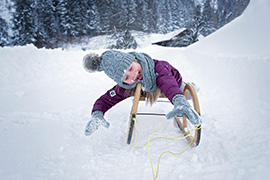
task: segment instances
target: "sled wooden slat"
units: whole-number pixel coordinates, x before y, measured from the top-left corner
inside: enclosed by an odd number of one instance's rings
[[[142,87],[141,83],[138,83],[136,87],[133,103],[130,114],[129,128],[128,131],[127,144],[130,144],[134,128],[134,120],[136,120],[137,112],[139,101],[145,101],[146,97],[145,98],[145,94],[142,90],[141,91]],[[184,94],[187,99],[188,95],[188,92],[190,92],[192,98],[194,110],[200,115],[201,114],[200,109],[199,103],[195,88],[192,84],[187,84],[184,90]],[[200,126],[196,126],[198,127],[195,127],[195,133],[191,134],[186,137],[186,140],[190,143],[192,147],[194,147],[198,146],[200,141],[201,135],[201,131]],[[174,117],[175,120],[178,126],[183,133],[185,135],[189,134],[188,124],[189,122],[186,117],[182,117],[182,123],[179,117]],[[159,114],[154,114],[140,113],[143,115],[161,115]],[[163,93],[160,97],[161,98],[166,98],[166,95],[165,97]]]
[[[133,132],[134,126],[134,121],[136,118],[138,106],[141,95],[141,91],[142,87],[141,83],[138,83],[136,87],[135,94],[134,96],[132,108],[130,114],[129,129],[128,131],[127,144],[130,144]]]

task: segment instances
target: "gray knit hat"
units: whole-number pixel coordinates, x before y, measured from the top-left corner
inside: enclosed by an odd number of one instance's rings
[[[118,51],[110,50],[106,51],[100,56],[96,54],[87,54],[83,59],[83,66],[88,72],[103,71],[105,72],[105,74],[115,81],[120,87],[127,89],[131,89],[136,87],[137,83],[142,83],[142,88],[144,91],[151,92],[155,91],[156,87],[157,87],[156,83],[156,79],[157,75],[155,72],[155,64],[152,58],[148,55],[144,53],[131,52],[127,53],[122,52]],[[123,77],[125,73],[125,69],[126,71],[130,65],[135,59],[138,60],[142,68],[143,80],[139,80],[133,84],[129,84],[123,83]]]
[[[124,88],[127,89],[131,89],[137,86],[134,84],[129,85],[122,82],[125,72],[133,61],[134,61],[135,57],[134,55],[127,53],[123,53],[119,51],[109,50],[110,51],[105,51],[99,58],[99,55],[93,53],[85,55],[83,59],[83,65],[86,70],[87,71],[93,73],[91,72],[100,71],[104,71],[107,76],[108,76],[116,82],[119,86]]]

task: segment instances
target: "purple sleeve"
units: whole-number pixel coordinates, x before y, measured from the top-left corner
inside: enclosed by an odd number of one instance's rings
[[[183,93],[180,89],[180,87],[182,83],[182,78],[180,74],[175,68],[165,61],[160,61],[156,66],[155,68],[156,72],[158,75],[156,81],[157,84],[161,90],[161,91],[172,103],[172,98],[177,94],[183,94]]]
[[[103,112],[103,114],[116,104],[125,99],[131,96],[131,92],[129,92],[129,90],[124,89],[117,85],[115,86],[109,90],[98,99],[96,101],[93,107],[92,112],[98,110]]]

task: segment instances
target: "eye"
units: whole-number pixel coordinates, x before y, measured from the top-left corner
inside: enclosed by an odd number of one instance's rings
[[[132,71],[132,67],[128,70],[131,71]]]
[[[128,76],[126,76],[125,79],[125,81],[128,80]]]

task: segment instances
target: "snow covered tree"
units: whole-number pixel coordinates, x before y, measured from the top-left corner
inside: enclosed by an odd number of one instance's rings
[[[182,4],[181,1],[177,0],[172,0],[170,5],[171,9],[171,25],[173,30],[178,28],[181,27],[181,23],[184,19],[184,15],[181,11]]]
[[[85,3],[85,5],[83,5],[81,10],[82,14],[81,25],[82,34],[88,36],[93,36],[97,35],[97,32],[100,32],[100,15],[98,11],[98,8],[95,2],[93,1],[88,1],[86,0]]]
[[[137,11],[137,16],[135,18],[135,23],[138,29],[138,31],[149,32],[151,32],[151,20],[150,22],[151,16],[151,5],[152,1],[148,2],[150,1],[139,0],[138,2],[137,0],[137,6],[135,10]],[[142,17],[143,14],[143,19]]]
[[[16,45],[24,45],[33,43],[35,40],[35,29],[34,25],[33,8],[33,0],[14,0],[14,3],[16,10],[14,13],[12,21],[13,21],[13,44]]]
[[[191,34],[190,32],[191,37],[190,38],[192,43],[197,41],[199,36],[203,29],[205,24],[205,18],[203,17],[204,5],[203,3],[197,3],[199,4],[194,4],[195,13],[190,21],[189,25],[186,27],[190,30]]]
[[[80,32],[80,23],[81,17],[80,8],[79,3],[80,5],[80,0],[74,0],[72,1],[60,1],[60,25],[62,36],[62,40],[67,43],[71,43],[79,36]]]
[[[33,6],[35,7],[33,15],[35,18],[35,40],[34,45],[41,48],[43,47],[52,48],[57,47],[59,38],[59,26],[58,15],[56,9],[57,4],[58,5],[59,1],[57,0],[49,0],[45,1],[41,0],[35,0],[35,4]]]
[[[100,16],[99,15],[99,19],[100,21],[99,26],[97,30],[97,34],[109,34],[114,26],[111,26],[111,22],[112,23],[118,22],[111,19],[115,16],[112,12],[112,9],[114,8],[111,8],[112,4],[117,3],[118,3],[118,1],[114,2],[112,2],[105,0],[98,0],[100,1],[96,1],[95,0],[98,11],[97,11]]]
[[[157,10],[156,17],[157,18],[156,23],[157,21],[156,25],[157,31],[160,33],[166,33],[168,32],[166,24],[167,18],[167,13],[166,4],[165,0],[161,0],[159,1],[155,1],[156,3],[155,5]]]
[[[131,34],[129,30],[126,30],[120,33],[119,34],[116,38],[117,38],[116,44],[109,47],[109,48],[114,49],[136,49],[137,47],[137,43],[135,39]]]
[[[188,28],[192,31],[194,36],[199,32],[204,35],[208,35],[226,23],[232,20],[235,16],[239,10],[243,11],[248,4],[249,0],[179,0],[158,0],[156,1],[148,0],[59,0],[13,0],[14,10],[12,22],[13,24],[12,30],[13,35],[12,40],[14,45],[23,45],[32,43],[38,47],[45,47],[52,48],[62,46],[67,43],[79,43],[92,37],[105,34],[110,35],[114,34],[119,37],[122,37],[118,44],[128,37],[131,37],[131,31],[141,31],[149,33],[167,33],[182,28]],[[199,14],[196,12],[199,4],[201,4]],[[115,30],[119,32],[114,33]]]
[[[205,37],[216,30],[216,26],[214,25],[218,24],[217,15],[216,17],[215,11],[211,6],[211,0],[205,0],[204,4],[203,5],[202,17],[203,25],[203,30],[202,28],[201,32]]]
[[[3,19],[0,17],[0,47],[4,47],[4,46],[8,45],[9,41],[8,28],[7,22]]]
[[[137,16],[136,6],[137,8],[136,2],[133,0],[127,0],[125,9],[127,9],[127,24],[129,31],[130,29],[134,30],[138,29],[135,23],[135,20]]]

